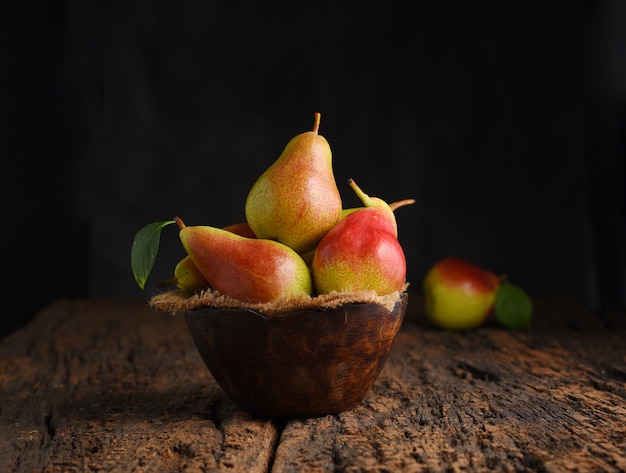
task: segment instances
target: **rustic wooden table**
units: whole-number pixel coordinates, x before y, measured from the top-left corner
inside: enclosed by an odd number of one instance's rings
[[[422,314],[419,296],[411,296],[407,315],[386,366],[362,403],[351,411],[319,418],[281,420],[256,418],[238,410],[216,384],[197,353],[182,318],[151,310],[145,301],[108,299],[90,300],[61,300],[42,311],[32,323],[0,342],[0,472],[207,472],[212,471],[279,472],[564,471],[626,471],[626,317],[619,310],[596,315],[563,298],[537,300],[533,326],[521,331],[503,330],[494,321],[475,331],[466,333],[443,332],[430,326]]]

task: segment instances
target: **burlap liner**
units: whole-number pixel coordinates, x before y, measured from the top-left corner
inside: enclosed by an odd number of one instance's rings
[[[210,289],[205,290],[195,294],[179,290],[173,290],[153,296],[149,302],[151,307],[174,315],[201,308],[227,308],[250,309],[268,316],[272,316],[301,309],[332,309],[348,303],[367,303],[381,305],[391,312],[401,296],[406,290],[410,284],[406,283],[401,291],[397,291],[380,297],[374,290],[365,290],[357,292],[333,292],[313,297],[306,295],[294,297],[282,297],[271,303],[250,303],[228,297]]]

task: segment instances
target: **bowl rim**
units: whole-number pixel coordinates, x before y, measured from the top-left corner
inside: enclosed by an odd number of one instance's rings
[[[236,307],[202,306],[193,308],[185,311],[185,315],[198,314],[202,312],[212,313],[217,312],[247,312],[266,320],[278,318],[295,317],[301,314],[313,312],[334,312],[341,309],[346,306],[362,306],[381,307],[392,313],[396,308],[400,304],[407,300],[409,295],[408,291],[402,291],[391,309],[383,304],[365,301],[359,302],[348,302],[332,307],[326,307],[322,306],[312,307],[307,306],[301,307],[296,307],[290,311],[279,312],[275,314],[267,314],[253,308],[247,307]]]
[[[409,284],[405,283],[401,289],[385,295],[379,295],[373,290],[365,290],[353,292],[334,292],[313,296],[303,294],[298,296],[286,296],[275,301],[267,303],[241,301],[212,290],[205,290],[198,293],[191,293],[180,290],[167,291],[153,296],[149,302],[150,307],[156,310],[176,315],[199,309],[210,309],[223,310],[228,309],[249,310],[272,317],[282,314],[287,314],[302,309],[314,310],[319,309],[333,309],[349,303],[377,304],[383,306],[390,312],[408,291]]]

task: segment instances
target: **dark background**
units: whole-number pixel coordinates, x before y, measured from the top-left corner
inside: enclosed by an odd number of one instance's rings
[[[626,90],[625,3],[618,0],[590,2],[576,1],[538,6],[523,1],[506,2],[506,7],[482,9],[470,2],[444,1],[414,5],[415,12],[400,11],[391,5],[325,10],[318,4],[286,5],[287,19],[261,5],[252,8],[208,2],[37,2],[6,7],[3,17],[2,160],[3,273],[5,304],[1,321],[3,336],[28,321],[45,305],[61,297],[115,296],[149,298],[160,280],[167,279],[183,253],[174,226],[164,230],[158,259],[144,292],[137,287],[130,270],[130,248],[135,233],[146,223],[181,216],[186,223],[222,226],[244,220],[243,208],[248,189],[294,135],[312,128],[314,111],[322,114],[321,130],[333,149],[335,175],[346,207],[359,204],[346,182],[350,176],[367,192],[390,201],[413,197],[417,204],[397,210],[399,237],[408,258],[408,280],[418,292],[426,270],[440,258],[455,254],[502,274],[537,297],[555,294],[571,297],[593,310],[626,306],[624,137]],[[223,28],[236,19],[237,29]]]

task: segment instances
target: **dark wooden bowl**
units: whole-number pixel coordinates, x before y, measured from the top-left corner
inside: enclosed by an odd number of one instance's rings
[[[388,357],[404,317],[409,295],[404,292],[392,312],[378,304],[347,304],[334,309],[304,309],[284,314],[268,317],[251,310],[208,308],[196,309],[185,313],[185,319],[194,342],[203,360],[216,381],[230,398],[240,409],[259,416],[274,417],[314,417],[338,413],[352,408],[359,404],[378,376]]]

